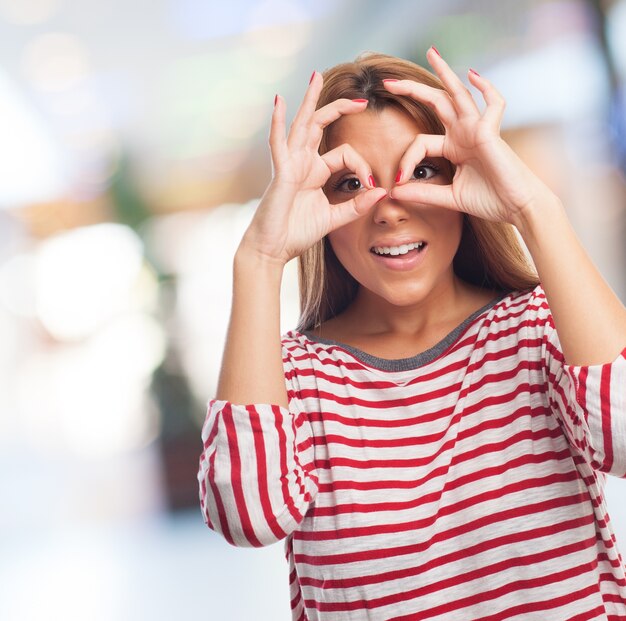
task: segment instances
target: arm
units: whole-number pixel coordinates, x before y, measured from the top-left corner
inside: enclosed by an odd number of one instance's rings
[[[442,156],[456,165],[456,171],[452,184],[448,186],[400,182],[392,190],[393,198],[422,202],[460,211],[488,220],[507,222],[518,228],[533,258],[558,330],[567,363],[576,365],[604,363],[614,360],[626,345],[626,310],[593,265],[576,237],[559,200],[550,190],[525,164],[500,136],[500,125],[505,107],[505,100],[489,81],[472,70],[468,74],[469,80],[482,94],[486,104],[484,112],[479,110],[468,89],[432,47],[428,53],[428,59],[445,87],[445,91],[406,80],[384,84],[387,89],[425,102],[434,108],[446,129],[445,136],[421,135],[403,157],[400,166],[402,170],[411,170],[425,155]],[[593,326],[593,338],[589,337],[589,328]]]
[[[371,187],[346,202],[330,205],[322,189],[332,173],[346,169],[356,172],[361,179],[369,179],[372,169],[350,146],[343,145],[320,156],[318,150],[324,127],[346,114],[358,113],[366,109],[366,101],[339,99],[315,110],[322,86],[321,75],[315,72],[288,136],[285,136],[285,106],[281,97],[276,98],[270,133],[270,146],[275,174],[258,207],[235,256],[233,302],[218,389],[218,398],[237,403],[269,403],[287,406],[287,396],[284,385],[280,340],[279,307],[280,285],[284,265],[320,240],[329,232],[365,214],[387,192],[383,189]]]
[[[522,320],[528,337],[527,342],[536,344],[537,349],[532,347],[526,351],[525,355],[541,360],[548,404],[571,445],[592,469],[620,477],[626,477],[626,418],[623,414],[626,410],[626,401],[623,388],[626,383],[626,350],[606,364],[576,365],[567,363],[546,294],[542,287],[537,287],[529,296],[529,302]]]
[[[536,267],[552,313],[566,362],[577,366],[601,364],[613,361],[626,346],[626,309],[597,270],[583,248],[566,216],[564,208],[556,196],[547,194],[545,199],[520,213],[514,222],[528,247]]]
[[[233,296],[230,320],[216,397],[236,404],[265,403],[287,407],[288,403],[283,370],[280,333],[280,288],[283,270],[280,265],[247,252],[244,248],[235,255],[233,275]]]
[[[321,156],[318,152],[323,127],[343,115],[365,110],[363,101],[337,100],[317,110],[316,105],[322,85],[321,76],[315,73],[288,136],[285,136],[285,108],[282,98],[276,98],[270,133],[270,143],[274,175],[244,236],[234,259],[232,307],[216,398],[211,401],[202,432],[203,447],[198,472],[201,508],[206,524],[223,535],[232,545],[259,546],[275,542],[298,527],[317,491],[311,428],[299,399],[297,369],[288,351],[281,346],[280,327],[280,288],[284,265],[321,239],[330,231],[366,213],[386,192],[380,188],[367,190],[345,203],[330,205],[322,188],[332,173],[347,167],[365,180],[372,173],[363,159],[345,144]]]
[[[593,468],[620,476],[626,473],[626,405],[623,387],[626,383],[626,351],[618,355],[626,345],[626,311],[592,264],[575,235],[559,200],[500,137],[500,125],[505,107],[505,100],[489,81],[472,71],[468,73],[469,82],[480,91],[486,104],[484,112],[480,111],[467,88],[432,47],[427,57],[444,86],[444,90],[405,80],[385,83],[387,89],[425,102],[435,109],[446,130],[445,136],[420,135],[401,159],[400,168],[408,171],[426,156],[444,157],[456,165],[456,171],[451,185],[407,183],[401,179],[390,192],[394,198],[454,209],[483,219],[510,223],[518,228],[535,262],[545,293],[545,305],[538,299],[533,303],[528,327],[542,344],[541,354],[551,409],[559,418],[570,441]]]

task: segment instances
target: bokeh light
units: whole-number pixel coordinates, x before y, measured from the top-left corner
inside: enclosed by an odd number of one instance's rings
[[[56,236],[43,244],[38,252],[36,294],[38,315],[42,324],[51,335],[60,340],[74,340],[87,336],[117,314],[129,310],[129,293],[142,274],[143,262],[142,243],[133,231],[124,226],[115,224],[103,224],[84,228]],[[154,301],[155,290],[146,292],[146,299],[136,301],[137,306],[149,307]]]
[[[44,23],[57,13],[64,3],[64,0],[0,0],[0,17],[9,22],[16,25],[34,25]]]

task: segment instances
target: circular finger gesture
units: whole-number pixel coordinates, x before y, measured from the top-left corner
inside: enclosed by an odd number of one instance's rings
[[[272,117],[269,141],[272,161],[273,177],[242,240],[244,246],[265,257],[283,264],[305,251],[331,231],[363,215],[386,194],[385,190],[374,186],[370,166],[350,145],[341,145],[323,155],[318,152],[324,128],[343,115],[361,112],[367,108],[367,100],[338,99],[316,110],[323,82],[322,75],[315,71],[301,105],[287,134],[286,129],[286,108],[284,100],[277,96]],[[357,175],[366,190],[339,204],[330,204],[322,189],[332,174],[344,169],[349,170]]]
[[[445,128],[445,135],[419,134],[402,157],[396,185],[390,193],[393,198],[454,209],[488,220],[514,223],[529,209],[539,202],[550,191],[522,161],[500,136],[500,126],[505,107],[505,100],[490,82],[471,69],[468,74],[470,83],[480,91],[486,104],[485,110],[481,112],[471,93],[432,46],[427,53],[427,59],[444,85],[444,90],[409,80],[385,81],[385,87],[394,94],[408,96],[431,107],[437,115]],[[411,176],[411,171],[427,156],[445,158],[457,167],[451,185],[407,183]]]

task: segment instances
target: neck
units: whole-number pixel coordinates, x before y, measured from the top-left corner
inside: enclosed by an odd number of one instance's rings
[[[461,311],[465,308],[474,288],[452,274],[450,278],[442,281],[422,299],[407,305],[397,305],[360,287],[354,301],[346,312],[349,317],[351,325],[358,326],[358,331],[364,335],[381,335],[413,337],[429,330],[433,327],[454,320]]]

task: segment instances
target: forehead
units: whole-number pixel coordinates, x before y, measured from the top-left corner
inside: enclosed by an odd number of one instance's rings
[[[366,110],[362,112],[343,116],[329,126],[327,133],[327,141],[329,150],[345,142],[353,146],[369,147],[377,149],[394,145],[398,148],[406,148],[414,139],[416,135],[424,131],[416,121],[406,113],[391,107],[386,107],[379,111]]]

